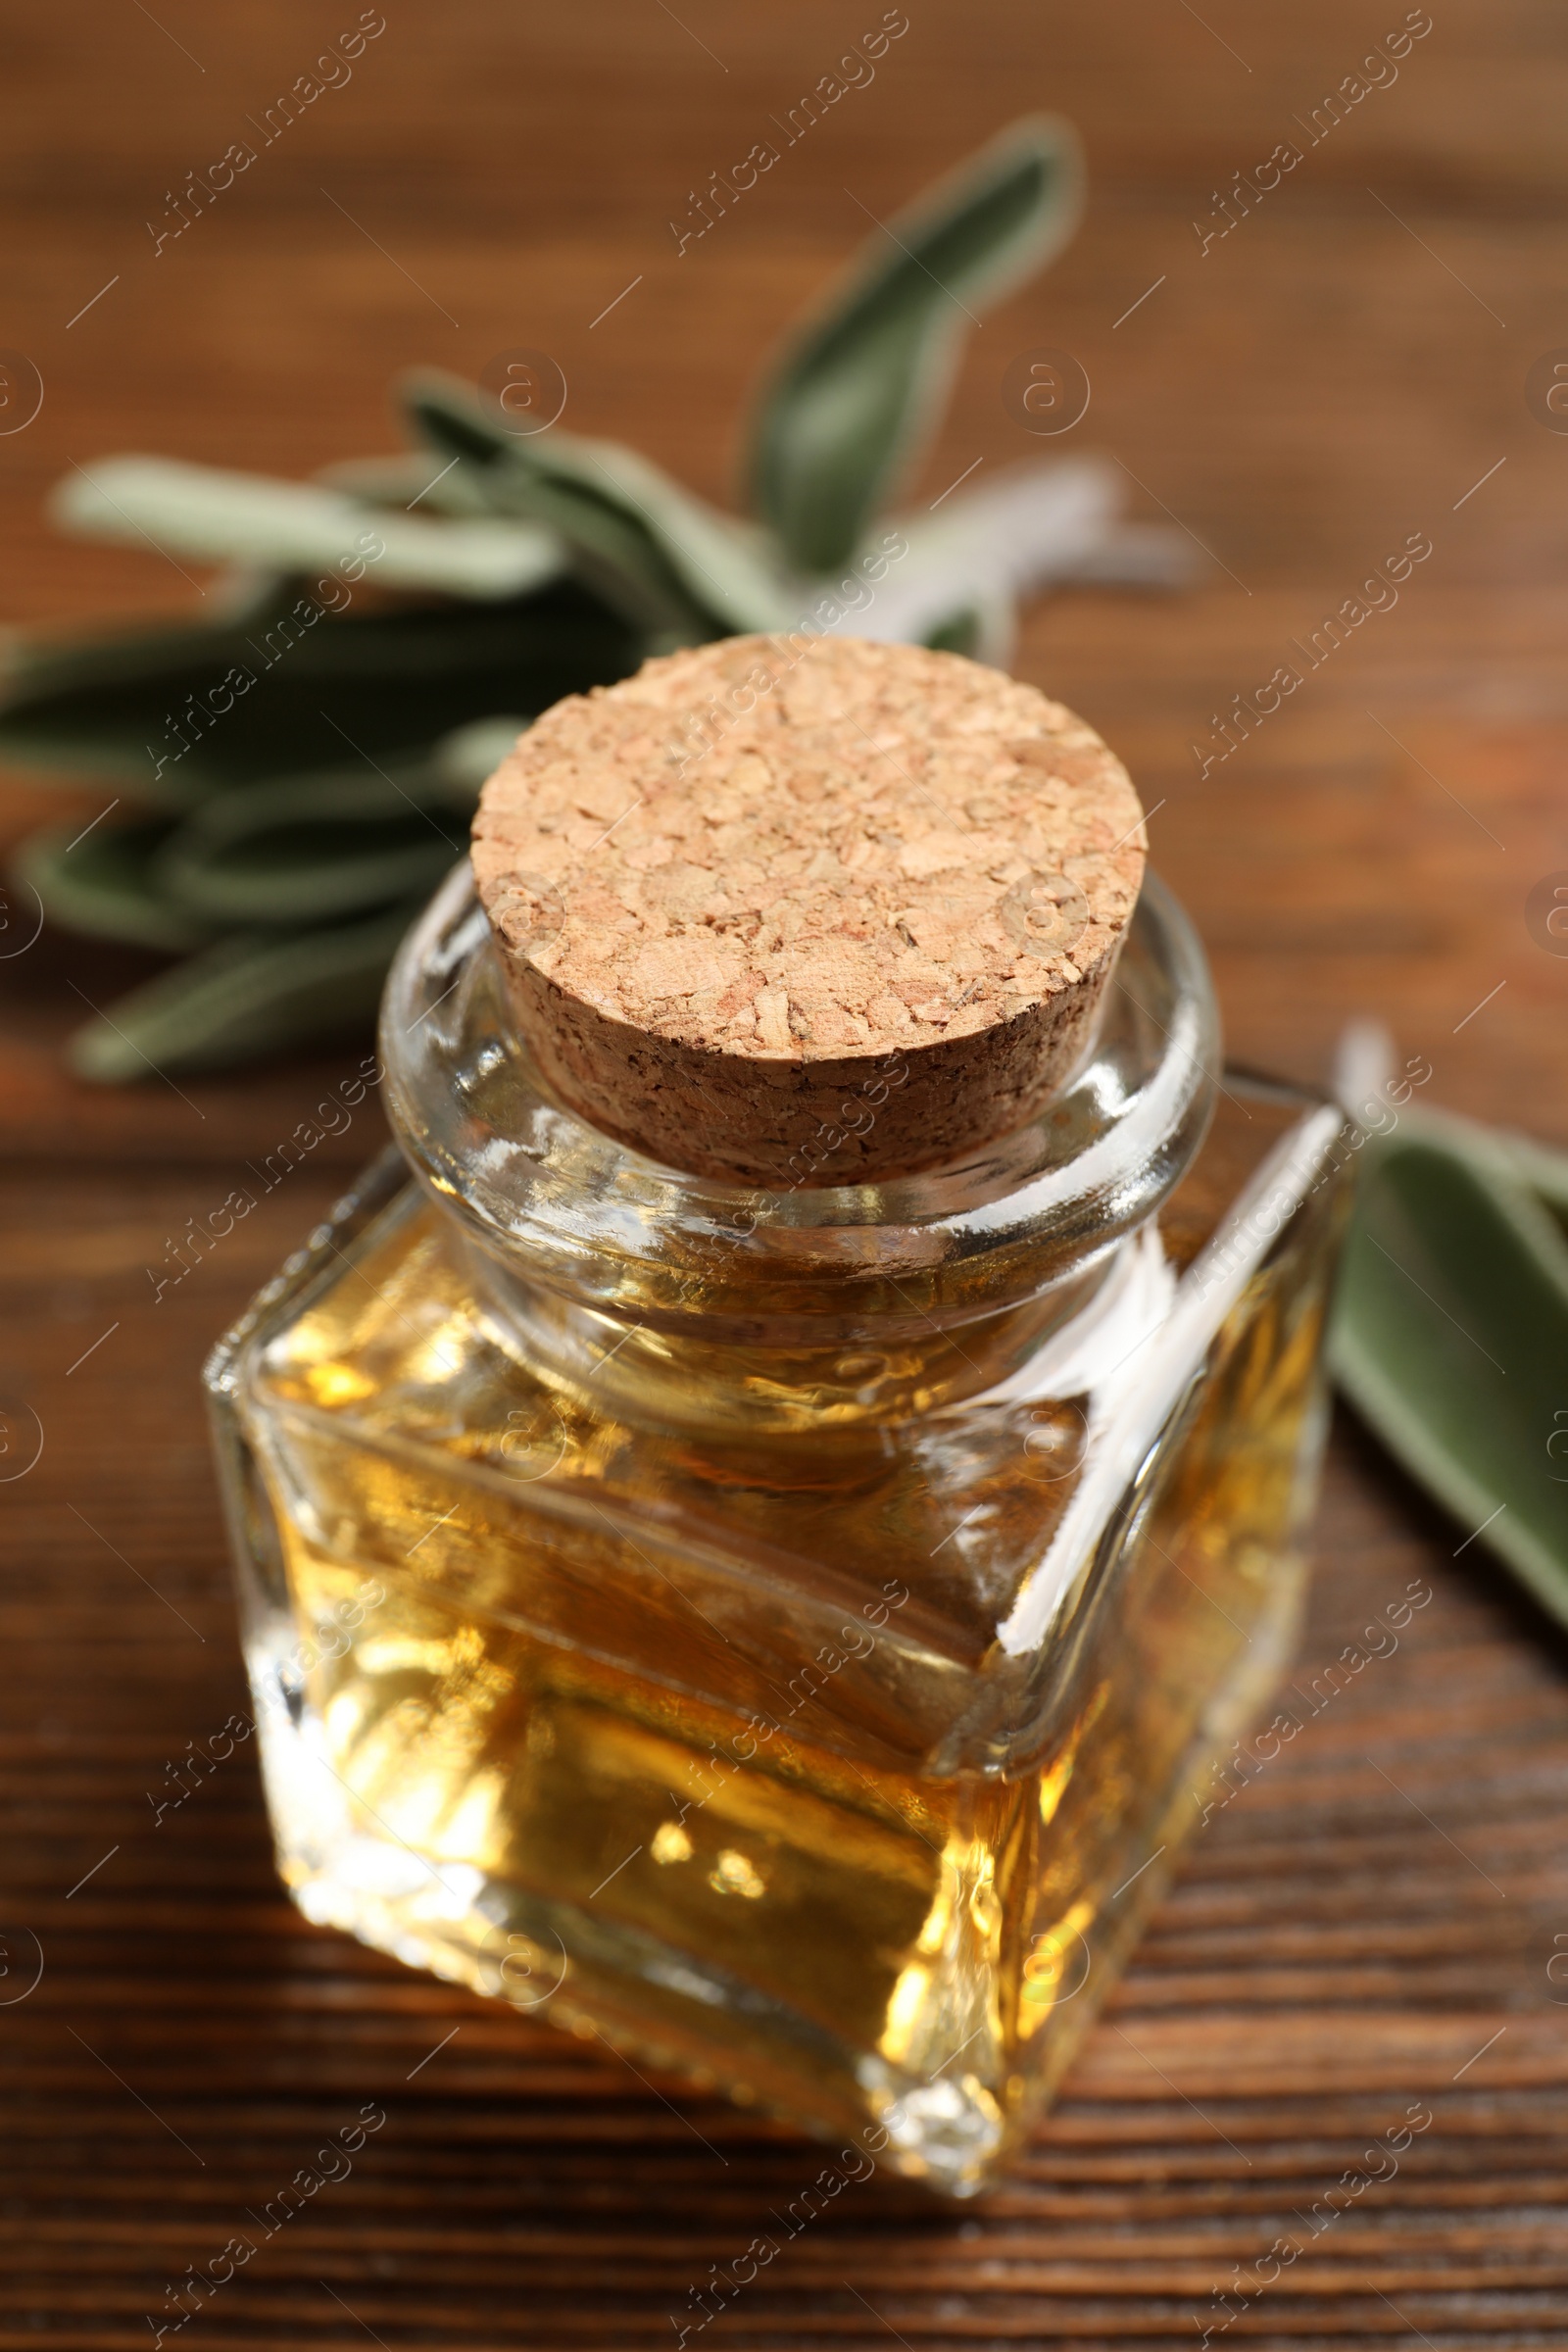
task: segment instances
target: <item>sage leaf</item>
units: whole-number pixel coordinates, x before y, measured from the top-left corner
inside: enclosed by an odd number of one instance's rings
[[[171,832],[152,861],[157,881],[172,903],[216,927],[274,924],[290,927],[335,919],[430,890],[465,853],[474,795],[462,785],[448,785],[430,765],[403,763],[378,773],[368,768],[337,770],[230,790],[210,800]]]
[[[564,568],[560,539],[542,526],[488,516],[463,520],[368,508],[343,491],[140,456],[122,456],[76,468],[58,484],[50,502],[51,516],[61,527],[91,537],[165,550],[214,562],[264,565],[288,572],[345,571],[348,583],[368,575],[382,588],[426,589],[484,600],[514,596],[540,585]]]
[[[329,767],[362,753],[373,760],[427,749],[454,729],[487,712],[535,714],[565,695],[627,675],[642,660],[643,640],[578,583],[563,578],[507,603],[404,604],[365,612],[323,613],[298,581],[290,581],[244,624],[112,634],[69,649],[25,645],[15,652],[0,680],[0,752],[16,762],[117,783],[158,806],[189,806],[214,789]]]
[[[173,827],[170,818],[158,817],[118,824],[101,823],[83,837],[79,823],[46,829],[24,839],[13,853],[10,870],[21,885],[36,891],[48,918],[70,930],[162,952],[184,954],[211,941],[217,927],[168,898],[155,879],[156,860]]]
[[[534,435],[513,435],[492,419],[466,386],[438,374],[412,376],[404,393],[412,419],[436,449],[467,459],[498,512],[525,515],[551,527],[572,548],[583,577],[642,625],[686,641],[784,626],[794,610],[754,530],[711,509],[636,452],[612,442],[586,439],[554,428]]]
[[[1516,1181],[1539,1198],[1559,1227],[1568,1228],[1568,1155],[1539,1144],[1535,1139],[1505,1131],[1477,1128],[1473,1133],[1482,1139],[1485,1147],[1500,1155]],[[1468,1123],[1453,1122],[1453,1126],[1460,1129],[1463,1144],[1474,1150]]]
[[[483,785],[512,751],[529,722],[519,715],[500,715],[476,719],[443,737],[433,749],[433,765],[440,781],[465,797],[467,808],[472,808]]]
[[[7,642],[0,667],[0,754],[33,769],[122,785],[143,801],[166,807],[188,805],[202,789],[195,770],[169,762],[168,725],[187,696],[220,681],[247,624],[264,627],[293,601],[274,590],[231,628],[200,624],[107,630],[67,640],[15,636]]]
[[[987,638],[997,627],[993,617],[988,632],[988,616],[974,604],[950,612],[926,630],[919,641],[932,650],[955,653],[969,659],[981,659],[984,651],[988,651]]]
[[[1568,1626],[1568,1240],[1531,1179],[1551,1156],[1431,1113],[1405,1112],[1392,1136],[1368,1143],[1331,1327],[1330,1363],[1340,1386],[1396,1457],[1446,1508],[1465,1535],[1492,1549],[1556,1619]],[[1560,1199],[1568,1200],[1559,1161],[1552,1174]]]
[[[380,457],[334,462],[319,470],[318,480],[373,507],[388,507],[405,513],[416,505],[419,510],[467,516],[486,514],[491,511],[476,486],[461,467],[447,469],[422,447]]]
[[[411,902],[351,925],[290,934],[235,935],[141,986],[73,1035],[67,1056],[79,1077],[101,1083],[126,1083],[159,1074],[226,1068],[308,1044],[321,1044],[367,1031],[373,1020],[384,977],[397,945],[417,907]]]
[[[754,508],[771,527],[792,565],[806,573],[826,573],[850,558],[898,474],[911,462],[947,396],[971,306],[1004,294],[1060,249],[1077,223],[1082,176],[1077,139],[1065,122],[1041,116],[1016,124],[937,188],[880,229],[843,286],[787,355],[759,409],[748,474]]]
[[[1114,468],[1097,460],[1073,459],[1004,467],[942,503],[934,514],[899,517],[896,530],[906,552],[888,567],[864,612],[847,614],[844,629],[881,639],[933,643],[932,629],[964,605],[1010,614],[1017,600],[1048,584],[1076,576],[1103,550],[1114,526],[1120,492]],[[982,659],[1004,663],[1011,647],[1011,627],[987,631]]]

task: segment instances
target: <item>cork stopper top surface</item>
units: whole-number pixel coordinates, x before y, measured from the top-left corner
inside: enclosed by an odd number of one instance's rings
[[[751,1069],[760,1102],[780,1084],[841,1083],[846,1064],[895,1055],[910,1073],[938,1047],[949,1110],[959,1095],[967,1040],[978,1082],[990,1060],[1007,1073],[995,1103],[975,1102],[974,1136],[1026,1114],[1081,1042],[1073,1000],[1085,1008],[1108,971],[1141,887],[1146,848],[1139,802],[1123,766],[1091,727],[1038,690],[956,655],[862,640],[723,639],[651,662],[631,679],[562,702],[538,719],[485,786],[473,830],[473,873],[530,1036],[555,1027],[557,1075],[578,1106],[605,1120],[596,1075],[599,1047],[643,1074]],[[658,1152],[669,1144],[625,1116],[609,1124]]]

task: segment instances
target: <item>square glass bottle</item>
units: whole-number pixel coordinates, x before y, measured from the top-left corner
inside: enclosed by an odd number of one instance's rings
[[[1310,1096],[1217,1067],[1215,1014],[1200,950],[1177,906],[1148,880],[1089,1048],[1069,1082],[1028,1125],[933,1175],[777,1192],[678,1173],[610,1140],[548,1089],[518,1032],[495,943],[465,865],[410,936],[387,990],[382,1046],[387,1106],[400,1141],[256,1301],[208,1366],[279,1870],[308,1917],[822,2133],[858,2133],[894,2168],[959,2196],[984,2186],[1049,2096],[1193,1826],[1210,1766],[1265,1699],[1291,1648],[1324,1412],[1319,1338],[1343,1201],[1339,1112]]]

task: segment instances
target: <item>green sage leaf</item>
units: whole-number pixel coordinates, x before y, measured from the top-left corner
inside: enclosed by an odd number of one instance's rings
[[[564,550],[554,534],[538,525],[489,515],[468,519],[376,510],[333,487],[303,484],[142,456],[123,456],[77,467],[58,484],[51,501],[52,519],[78,534],[186,555],[197,560],[262,565],[288,572],[323,572],[321,593],[329,604],[350,584],[369,575],[382,588],[426,589],[484,600],[512,597],[542,584],[563,569]]]
[[[0,680],[0,759],[118,784],[156,806],[189,807],[214,789],[334,766],[363,753],[373,760],[426,750],[457,727],[489,713],[536,714],[563,697],[627,675],[642,660],[646,642],[575,581],[563,578],[521,597],[498,603],[409,604],[338,616],[322,612],[298,581],[289,582],[240,625],[107,633],[64,645],[43,643],[16,649]]]
[[[309,1044],[320,1044],[367,1031],[373,1020],[386,968],[417,906],[410,902],[364,921],[332,929],[230,938],[138,988],[74,1035],[67,1055],[78,1076],[101,1083],[125,1083],[154,1075],[224,1068]]]
[[[1447,1509],[1460,1527],[1503,1561],[1556,1619],[1568,1625],[1568,1240],[1526,1175],[1532,1152],[1446,1118],[1408,1113],[1388,1140],[1368,1144],[1331,1331],[1330,1362],[1341,1387],[1399,1461]]]
[[[404,393],[413,421],[437,450],[467,460],[498,512],[524,515],[549,526],[571,547],[583,577],[641,625],[684,642],[783,626],[792,615],[790,601],[755,531],[709,507],[639,454],[613,442],[587,439],[553,428],[535,435],[513,435],[491,417],[467,388],[442,376],[422,373],[411,378]]]
[[[473,721],[445,735],[433,748],[432,762],[441,783],[466,796],[466,804],[471,808],[483,785],[516,745],[529,721],[516,714],[499,714]]]
[[[80,824],[50,828],[25,838],[13,853],[10,869],[21,884],[36,891],[48,918],[71,930],[162,952],[185,954],[213,938],[215,926],[170,899],[156,881],[156,861],[173,827],[170,819],[159,817],[126,824],[100,823],[84,836]]]
[[[1538,1197],[1560,1228],[1568,1228],[1568,1156],[1539,1144],[1534,1139],[1504,1131],[1479,1129],[1474,1132],[1487,1139],[1492,1149],[1501,1153],[1514,1179]]]
[[[421,511],[469,516],[491,512],[477,488],[461,467],[443,471],[440,465],[422,447],[382,457],[335,462],[321,468],[318,478],[328,486],[375,507],[393,508],[407,513],[414,504]]]
[[[978,657],[984,626],[980,612],[973,606],[959,610],[929,629],[922,640],[929,649],[958,654],[972,659]]]
[[[1061,249],[1077,223],[1082,173],[1076,137],[1066,122],[1043,116],[1019,122],[876,234],[848,279],[787,355],[760,403],[749,471],[752,500],[796,567],[809,573],[828,572],[849,559],[894,482],[932,426],[949,390],[963,330],[974,321],[971,307],[1005,293]]]
[[[343,769],[231,790],[204,804],[170,834],[154,859],[155,879],[172,903],[214,926],[277,924],[286,927],[329,921],[431,890],[466,851],[473,795],[461,785],[447,785],[429,765],[405,762],[378,773],[368,768]]]

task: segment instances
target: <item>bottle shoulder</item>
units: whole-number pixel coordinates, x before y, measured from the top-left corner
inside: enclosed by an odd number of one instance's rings
[[[411,1573],[444,1565],[501,1611],[533,1609],[525,1530],[547,1527],[556,1546],[605,1531],[658,1563],[698,1560],[739,1610],[817,1620],[825,1641],[883,1607],[880,1640],[922,1659],[957,1706],[963,1678],[1004,1672],[1004,1654],[1046,1569],[1059,1589],[1035,1649],[1196,1382],[1268,1318],[1267,1355],[1284,1362],[1291,1319],[1321,1311],[1341,1187],[1335,1116],[1291,1090],[1230,1080],[1207,1142],[1154,1222],[1125,1245],[1087,1305],[1005,1377],[964,1397],[883,1421],[821,1421],[780,1433],[660,1423],[662,1335],[604,1320],[598,1343],[609,1365],[634,1348],[633,1405],[593,1376],[564,1381],[555,1363],[530,1359],[514,1321],[496,1316],[475,1285],[463,1234],[413,1184],[395,1187],[387,1174],[318,1242],[294,1283],[229,1353],[223,1379],[259,1442],[392,1462],[429,1492],[471,1490],[484,1528],[511,1531],[481,1573],[447,1533],[416,1544]],[[1284,1183],[1273,1171],[1317,1121],[1310,1158]]]

